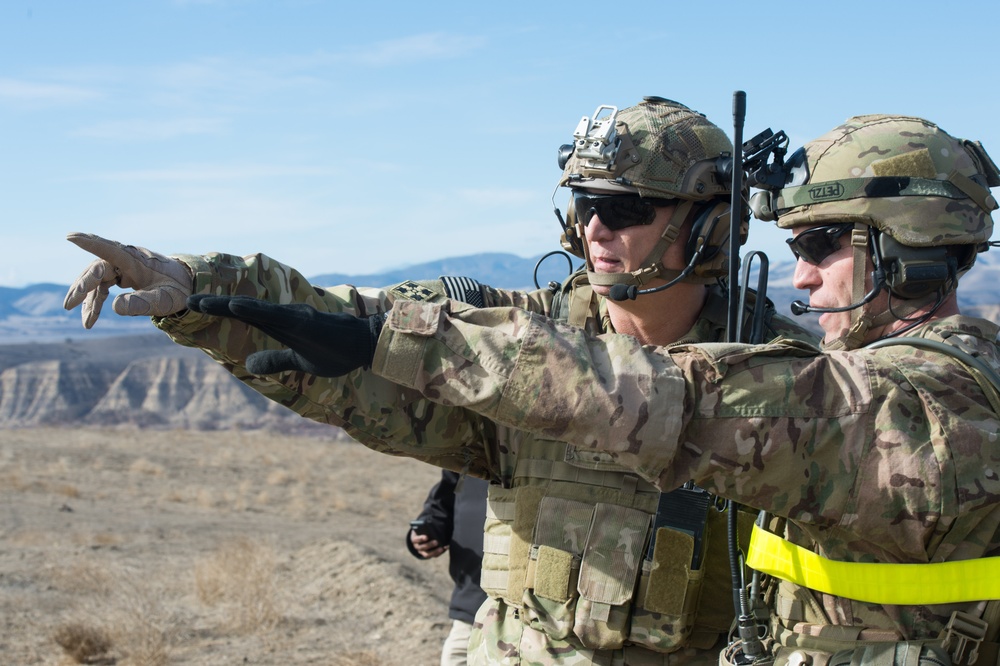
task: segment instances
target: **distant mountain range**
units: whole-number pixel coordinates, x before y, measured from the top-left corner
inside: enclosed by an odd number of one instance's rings
[[[69,286],[44,283],[20,288],[0,287],[0,344],[13,344],[27,342],[50,342],[85,336],[131,335],[149,333],[151,329],[146,317],[133,318],[117,316],[110,310],[110,297],[101,317],[93,329],[86,331],[82,328],[79,308],[69,313],[63,309],[62,303]],[[311,283],[322,286],[345,284],[364,286],[387,286],[409,279],[434,279],[444,275],[470,276],[485,284],[507,289],[534,289],[533,278],[535,267],[540,257],[522,258],[512,254],[486,253],[439,260],[369,275],[327,274],[309,277]],[[551,280],[561,281],[569,272],[570,265],[563,257],[553,256],[543,262],[539,270],[539,284],[544,285]],[[581,261],[573,257],[573,266],[579,266]]]
[[[39,343],[65,340],[70,338],[144,334],[152,331],[147,318],[118,317],[110,309],[110,299],[102,316],[93,329],[85,332],[80,322],[79,309],[67,313],[61,306],[69,285],[37,284],[22,288],[0,287],[0,344]],[[445,275],[467,276],[501,289],[534,289],[535,267],[541,257],[523,258],[511,254],[487,253],[443,259],[370,275],[324,274],[308,278],[315,285],[353,284],[360,286],[387,286],[408,279],[432,279]],[[962,282],[960,301],[963,311],[995,319],[1000,309],[1000,257],[998,253],[985,253]],[[805,300],[805,294],[792,288],[791,283],[794,261],[773,262],[770,267],[768,294],[782,314],[789,314],[788,304],[795,299]],[[570,263],[562,256],[551,256],[543,262],[538,272],[538,284],[544,285],[551,281],[560,281],[570,272]],[[577,268],[582,262],[573,257],[572,266]]]
[[[312,423],[271,402],[240,383],[200,351],[177,345],[153,328],[146,317],[120,317],[108,311],[90,332],[81,327],[79,311],[67,312],[61,308],[67,285],[40,284],[18,289],[0,287],[0,429],[42,426],[128,426],[208,430],[249,429],[331,433],[329,427]],[[537,258],[525,259],[505,254],[483,254],[431,262],[384,273],[361,276],[330,274],[309,278],[316,285],[353,284],[360,286],[387,286],[408,279],[432,279],[444,275],[466,275],[503,289],[534,289],[533,274]],[[964,312],[996,320],[1000,319],[1000,258],[986,255],[962,282],[960,302]],[[785,262],[770,265],[768,294],[780,313],[789,313],[788,303],[806,296],[790,286],[795,263]],[[560,281],[570,269],[565,259],[554,257],[544,263],[537,282]],[[803,324],[815,328],[815,315],[807,315]]]
[[[142,335],[116,335],[38,344],[0,345],[0,429],[45,426],[133,426],[143,428],[211,430],[246,429],[268,429],[298,433],[322,432],[329,436],[331,428],[306,420],[240,383],[215,362],[198,350],[176,345],[159,331]]]

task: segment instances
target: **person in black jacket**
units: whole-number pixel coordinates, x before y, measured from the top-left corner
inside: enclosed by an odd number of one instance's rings
[[[416,557],[430,559],[449,551],[449,572],[454,584],[449,610],[452,627],[442,649],[441,666],[465,666],[471,629],[477,611],[487,597],[480,587],[480,573],[483,554],[483,527],[486,511],[487,482],[481,479],[460,475],[443,469],[441,481],[432,488],[425,501],[423,511],[413,523],[407,537],[407,547]]]

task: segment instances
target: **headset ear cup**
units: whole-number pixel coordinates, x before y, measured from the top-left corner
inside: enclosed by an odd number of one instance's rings
[[[560,237],[560,245],[569,253],[580,258],[586,259],[585,251],[583,246],[584,240],[581,234],[582,231],[578,225],[575,207],[573,198],[571,196],[566,212],[566,218],[564,222],[560,216],[558,216],[563,227],[563,232]]]
[[[560,238],[560,243],[563,249],[573,255],[582,259],[586,259],[582,246],[582,242],[575,232],[572,228],[567,228]]]
[[[886,286],[893,295],[903,299],[923,298],[944,289],[954,289],[958,279],[958,260],[950,251],[949,246],[914,247],[903,245],[886,233],[880,233],[876,241],[875,249],[879,254],[884,269]]]
[[[710,262],[725,246],[729,235],[729,203],[720,201],[703,206],[698,210],[692,223],[691,232],[687,242],[685,253],[685,260],[689,263],[701,247],[703,249],[698,264]],[[741,228],[741,243],[745,236]]]

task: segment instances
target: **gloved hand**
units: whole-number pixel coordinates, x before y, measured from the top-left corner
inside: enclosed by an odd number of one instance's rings
[[[323,313],[306,304],[279,304],[244,296],[217,296],[209,294],[197,294],[188,298],[187,306],[190,310],[210,315],[233,318],[255,327],[284,345],[289,349],[258,351],[246,358],[245,366],[251,374],[269,374],[286,371],[300,371],[323,377],[339,377],[359,368],[371,366],[379,334],[386,317],[383,313],[364,318],[344,313]]]
[[[64,308],[70,310],[83,303],[81,314],[85,329],[92,328],[99,316],[112,284],[135,290],[130,293],[119,294],[113,302],[113,311],[122,316],[166,316],[186,309],[186,299],[193,291],[194,278],[187,266],[179,261],[139,247],[129,246],[91,234],[72,233],[67,236],[67,240],[100,258],[89,265],[71,286],[64,300]]]

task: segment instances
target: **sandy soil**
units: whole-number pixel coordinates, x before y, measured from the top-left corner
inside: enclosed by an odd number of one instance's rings
[[[331,664],[338,665],[435,664],[448,627],[447,604],[450,588],[445,558],[419,562],[406,551],[403,541],[409,519],[418,513],[427,491],[439,477],[439,470],[413,461],[376,454],[353,442],[246,432],[153,432],[137,430],[29,429],[0,431],[0,663],[5,664]]]

